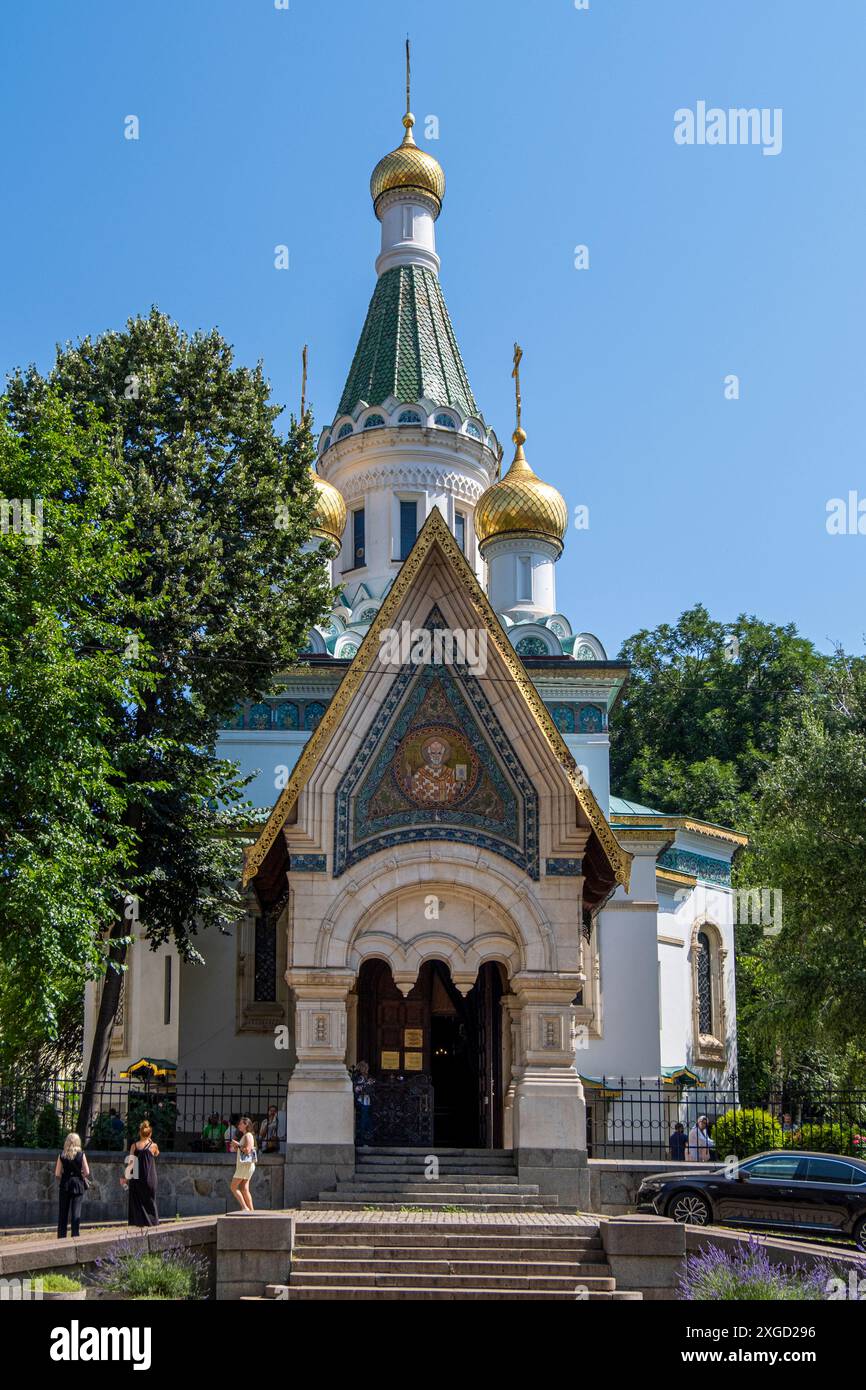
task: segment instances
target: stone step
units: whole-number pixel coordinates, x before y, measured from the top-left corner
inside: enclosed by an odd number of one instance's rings
[[[308,1257],[305,1251],[304,1258],[292,1260],[291,1282],[316,1283],[319,1276],[353,1276],[363,1282],[372,1276],[386,1275],[439,1276],[481,1276],[506,1275],[510,1278],[563,1277],[577,1282],[588,1281],[593,1284],[600,1279],[612,1280],[610,1268],[604,1261],[549,1260],[500,1258],[491,1260],[465,1254],[451,1254],[446,1258],[433,1258],[434,1252],[427,1252],[422,1260],[408,1252],[403,1258],[389,1253],[387,1259],[366,1254],[347,1259],[344,1255],[322,1258]]]
[[[306,1217],[295,1226],[295,1240],[343,1239],[412,1241],[429,1240],[451,1244],[484,1240],[492,1243],[542,1241],[556,1243],[563,1241],[590,1241],[600,1246],[599,1224],[590,1222],[575,1224],[552,1220],[545,1222],[534,1216],[525,1225],[520,1222],[520,1213],[501,1213],[501,1219],[486,1216],[482,1219],[463,1218],[437,1221],[420,1214],[415,1218],[408,1214],[395,1221],[390,1217],[377,1218],[373,1213],[356,1219],[346,1216],[330,1219],[325,1215]]]
[[[324,1234],[308,1239],[296,1236],[295,1251],[300,1258],[312,1257],[315,1251],[319,1257],[335,1254],[351,1259],[357,1251],[360,1256],[415,1253],[426,1258],[476,1258],[485,1259],[508,1256],[513,1259],[547,1258],[557,1260],[572,1258],[587,1261],[604,1259],[604,1252],[599,1238],[584,1240],[567,1238],[561,1241],[551,1238],[518,1238],[475,1236],[446,1238],[441,1235],[413,1236],[410,1241],[404,1233],[394,1237],[359,1235],[341,1236]]]
[[[338,1194],[359,1194],[375,1196],[384,1192],[389,1192],[399,1195],[455,1195],[493,1194],[507,1196],[538,1195],[539,1189],[537,1184],[500,1183],[493,1180],[485,1182],[461,1182],[447,1178],[437,1182],[394,1180],[382,1183],[370,1183],[366,1178],[353,1180],[338,1180],[333,1190]]]
[[[410,1147],[384,1146],[356,1146],[356,1154],[360,1157],[417,1157],[426,1153],[435,1152],[439,1158],[464,1157],[488,1158],[493,1160],[506,1158],[514,1162],[514,1151],[502,1149],[437,1147],[430,1144]]]
[[[413,1155],[391,1155],[356,1152],[356,1166],[368,1168],[423,1167],[428,1165],[431,1158],[435,1158],[441,1167],[460,1167],[515,1171],[516,1167],[515,1161],[510,1156],[450,1155],[446,1156],[434,1150],[427,1153],[420,1149]]]
[[[418,1167],[395,1167],[369,1168],[361,1166],[355,1168],[354,1180],[373,1183],[401,1182],[403,1181],[432,1183],[438,1181],[478,1182],[491,1181],[507,1184],[516,1184],[520,1180],[516,1173],[504,1170],[500,1172],[484,1170],[480,1168],[473,1170],[440,1167],[437,1176],[427,1176],[427,1170],[419,1165]]]
[[[349,1187],[335,1191],[331,1189],[318,1193],[318,1199],[358,1202],[366,1206],[374,1207],[383,1202],[390,1204],[396,1203],[407,1206],[470,1206],[475,1202],[500,1203],[504,1211],[514,1206],[522,1206],[527,1200],[538,1201],[543,1200],[537,1191],[483,1189],[476,1191],[461,1189],[442,1188],[438,1186],[434,1189],[401,1187],[373,1190],[356,1187]],[[555,1202],[556,1198],[550,1197],[550,1201]]]
[[[455,1207],[468,1212],[472,1211],[498,1213],[506,1211],[554,1211],[558,1209],[558,1198],[513,1198],[509,1201],[503,1198],[496,1198],[486,1201],[478,1197],[468,1198],[451,1203],[440,1200],[412,1201],[401,1199],[393,1200],[377,1195],[375,1199],[365,1200],[352,1200],[326,1193],[321,1193],[318,1200],[305,1200],[300,1203],[300,1210],[360,1211],[365,1210],[400,1211],[409,1208],[434,1211],[441,1210],[443,1206]]]
[[[549,1291],[566,1291],[584,1287],[598,1291],[611,1291],[616,1287],[613,1277],[534,1276],[506,1271],[495,1274],[471,1274],[453,1273],[446,1270],[440,1273],[367,1272],[327,1273],[317,1274],[303,1270],[296,1274],[291,1272],[288,1283],[290,1288],[295,1285],[336,1289],[344,1286],[386,1288],[438,1287],[492,1289],[502,1290],[516,1288],[537,1289]]]
[[[289,1301],[370,1299],[385,1300],[531,1300],[552,1299],[563,1301],[640,1301],[642,1293],[616,1290],[586,1290],[579,1293],[575,1290],[545,1290],[519,1287],[500,1289],[470,1287],[464,1288],[431,1286],[403,1287],[351,1286],[329,1287],[314,1285],[267,1285],[265,1300],[244,1300],[249,1301],[281,1300]]]

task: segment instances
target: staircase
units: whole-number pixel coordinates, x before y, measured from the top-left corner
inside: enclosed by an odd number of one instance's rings
[[[537,1216],[530,1225],[515,1215],[474,1220],[444,1215],[425,1219],[374,1217],[364,1220],[299,1218],[287,1284],[266,1285],[264,1300],[430,1299],[435,1300],[639,1300],[642,1294],[617,1291],[599,1236],[597,1224],[585,1218],[557,1218],[561,1224],[547,1224]]]
[[[480,1149],[439,1149],[434,1152],[438,1163],[438,1176],[431,1176],[429,1159],[422,1148],[357,1148],[355,1173],[351,1179],[338,1181],[334,1189],[320,1192],[317,1199],[301,1202],[301,1210],[449,1210],[495,1212],[518,1210],[545,1211],[558,1209],[557,1196],[541,1196],[537,1184],[520,1184],[512,1151]]]

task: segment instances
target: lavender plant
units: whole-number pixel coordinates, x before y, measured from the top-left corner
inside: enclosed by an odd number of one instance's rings
[[[791,1264],[774,1264],[766,1247],[751,1235],[747,1244],[738,1245],[731,1250],[716,1246],[701,1248],[697,1254],[687,1258],[678,1285],[678,1298],[687,1301],[727,1300],[766,1301],[815,1301],[840,1296],[838,1290],[840,1286],[866,1289],[866,1261],[860,1260],[855,1264],[820,1260],[808,1266],[796,1259]]]

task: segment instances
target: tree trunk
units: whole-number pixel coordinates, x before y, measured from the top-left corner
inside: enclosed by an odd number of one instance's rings
[[[97,1087],[101,1086],[107,1076],[112,1035],[120,998],[123,975],[121,969],[125,962],[128,948],[124,939],[129,933],[130,924],[121,916],[111,929],[107,969],[98,1011],[77,1124],[77,1129],[83,1145],[87,1143],[93,1123]]]

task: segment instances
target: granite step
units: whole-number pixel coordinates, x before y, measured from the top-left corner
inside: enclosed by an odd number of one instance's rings
[[[643,1298],[640,1292],[612,1290],[538,1289],[517,1287],[495,1289],[471,1287],[438,1286],[398,1287],[355,1286],[325,1287],[317,1285],[268,1285],[263,1299],[243,1299],[249,1301],[373,1300],[506,1300],[613,1301],[639,1301]]]
[[[558,1198],[513,1198],[509,1201],[503,1198],[493,1198],[486,1200],[474,1197],[451,1201],[443,1200],[408,1200],[404,1198],[391,1199],[378,1196],[361,1200],[353,1200],[330,1193],[321,1193],[318,1199],[305,1200],[300,1203],[300,1209],[306,1211],[324,1210],[345,1211],[379,1210],[384,1211],[400,1211],[409,1208],[434,1211],[441,1210],[444,1206],[455,1207],[468,1212],[472,1211],[498,1213],[509,1211],[558,1211]]]
[[[545,1260],[511,1259],[485,1259],[472,1255],[452,1254],[446,1257],[433,1258],[433,1252],[426,1252],[423,1259],[417,1258],[418,1252],[407,1251],[404,1256],[388,1254],[388,1258],[381,1258],[384,1252],[360,1254],[352,1259],[342,1254],[335,1257],[296,1256],[292,1261],[290,1282],[312,1283],[323,1277],[357,1278],[362,1283],[374,1276],[408,1275],[415,1276],[502,1276],[523,1278],[558,1277],[595,1284],[598,1279],[612,1281],[610,1266],[603,1261]]]
[[[373,1223],[345,1232],[341,1229],[323,1229],[314,1222],[296,1226],[295,1249],[305,1254],[310,1250],[331,1250],[335,1248],[382,1251],[421,1250],[441,1250],[453,1259],[464,1252],[470,1258],[474,1252],[486,1252],[498,1256],[505,1252],[545,1253],[558,1258],[572,1254],[585,1260],[603,1256],[603,1246],[597,1234],[559,1235],[541,1228],[538,1235],[502,1235],[483,1233],[446,1233],[439,1229],[404,1230],[403,1223],[390,1223],[388,1228]]]

